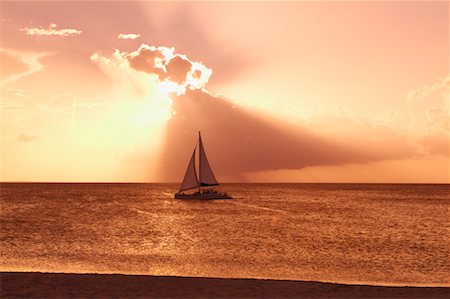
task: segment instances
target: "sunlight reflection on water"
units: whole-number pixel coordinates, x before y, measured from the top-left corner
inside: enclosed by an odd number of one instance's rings
[[[1,270],[115,273],[224,277],[244,277],[383,284],[416,285],[449,285],[450,236],[448,185],[376,185],[304,184],[230,184],[223,187],[236,198],[229,201],[185,201],[172,199],[177,186],[170,184],[1,184]]]

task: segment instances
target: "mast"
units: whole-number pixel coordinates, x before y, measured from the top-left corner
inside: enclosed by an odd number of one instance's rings
[[[199,130],[198,135],[199,153],[199,157],[198,178],[200,178],[201,174],[201,168],[202,170],[201,164],[202,166],[201,149],[199,148],[202,148],[201,133]],[[201,187],[202,185],[200,181],[199,180],[198,189],[199,194],[201,191]]]
[[[203,147],[202,144],[201,135],[201,131],[199,131],[198,134],[199,153],[199,168],[198,172],[199,176],[198,175],[199,179],[201,176],[202,162],[201,151]],[[202,187],[201,181],[199,181],[199,193],[201,190],[201,185]]]

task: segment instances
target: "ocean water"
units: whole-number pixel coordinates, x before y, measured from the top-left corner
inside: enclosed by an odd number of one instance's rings
[[[108,273],[286,279],[385,285],[450,285],[450,185],[278,184],[226,184],[221,188],[232,194],[236,199],[219,201],[186,201],[172,199],[178,185],[171,184],[58,184],[4,183],[0,185],[1,207],[1,252],[0,271],[31,271]]]

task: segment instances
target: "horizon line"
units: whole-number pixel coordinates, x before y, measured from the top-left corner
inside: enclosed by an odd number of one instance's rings
[[[226,184],[365,184],[380,185],[384,184],[401,185],[450,185],[450,182],[274,182],[249,181],[245,182],[224,182],[219,184]],[[166,181],[158,182],[138,181],[132,182],[126,182],[96,181],[0,181],[0,184],[21,184],[62,184],[180,184],[180,182],[170,182]]]

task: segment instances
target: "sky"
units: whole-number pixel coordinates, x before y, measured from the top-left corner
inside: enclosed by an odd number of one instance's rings
[[[180,182],[197,141],[197,132],[201,131],[209,160],[219,182],[357,182],[380,183],[450,183],[449,145],[450,141],[449,74],[449,1],[404,2],[400,1],[198,2],[81,2],[1,1],[0,6],[0,181],[115,182]]]

